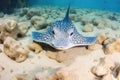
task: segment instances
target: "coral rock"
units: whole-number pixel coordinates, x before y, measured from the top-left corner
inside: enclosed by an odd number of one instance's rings
[[[114,38],[109,38],[105,40],[104,41],[103,45],[106,46],[109,44],[110,44],[116,41],[116,39]]]
[[[77,14],[77,11],[75,9],[71,9],[70,12],[72,14]]]
[[[47,23],[48,26],[50,26],[54,23],[54,19],[50,20],[52,19],[47,19],[46,23]]]
[[[105,27],[106,25],[107,27],[107,21],[109,20],[105,19],[99,18],[97,20],[97,18],[93,21],[96,23],[98,23],[97,28],[100,29],[104,29]]]
[[[105,58],[101,63],[92,69],[92,71],[95,75],[99,76],[103,76],[111,72],[115,66],[114,62],[110,59],[109,58]]]
[[[19,33],[23,36],[26,34],[31,26],[31,23],[27,21],[28,22],[22,22],[18,23],[19,28],[20,32]]]
[[[56,10],[52,10],[51,14],[52,13],[51,15],[50,13],[51,18],[55,19],[58,18],[57,11]]]
[[[0,26],[0,40],[4,41],[4,39],[8,36],[10,36],[14,38],[17,38],[17,34],[19,33],[19,28],[18,30],[17,22],[13,19],[3,19],[5,20],[1,21]]]
[[[82,31],[85,32],[92,32],[94,27],[93,26],[92,24],[87,24],[83,27]]]
[[[33,18],[32,16],[31,23],[33,24],[34,28],[38,30],[38,29],[42,29],[47,27],[46,21],[43,17],[35,16]]]
[[[3,21],[7,24],[6,29],[10,34],[10,36],[14,37],[12,38],[17,38],[17,33],[18,35],[19,31],[17,23],[14,19],[6,19]]]
[[[105,50],[106,55],[107,54],[111,54],[116,52],[120,52],[120,39],[117,39],[116,41],[110,44],[106,45]]]
[[[46,55],[48,57],[51,59],[56,59],[57,55],[56,53],[49,51],[48,51]]]
[[[19,42],[10,37],[7,37],[5,41],[4,42],[4,48],[3,49],[5,54],[9,57],[17,62],[21,62],[25,60],[28,56],[29,50],[27,47],[23,47]]]
[[[92,20],[90,19],[92,18],[86,17],[82,17],[81,20],[82,25],[90,24]]]
[[[0,41],[3,42],[4,41],[6,37],[10,35],[6,30],[6,25],[4,24],[0,24]]]
[[[17,24],[17,22],[13,19],[6,19],[3,21],[7,24],[6,28],[8,32],[9,30],[9,32],[16,28]]]
[[[18,74],[15,76],[15,80],[29,80],[26,74]]]
[[[105,29],[105,25],[101,23],[99,23],[97,27],[99,29]]]
[[[111,21],[109,20],[108,22],[108,26],[113,30],[118,30],[119,28],[120,23],[116,21]]]
[[[48,19],[49,15],[44,13],[42,16],[43,18]]]
[[[57,53],[56,60],[57,61],[61,63],[62,62],[64,62],[67,56],[64,51],[61,51]]]
[[[67,56],[64,51],[61,51],[56,54],[56,53],[49,51],[48,52],[46,55],[51,59],[54,59],[59,62],[62,63],[60,62],[64,62]]]
[[[107,39],[107,36],[104,34],[102,34],[98,36],[97,39],[96,43],[101,44]]]
[[[31,43],[33,44],[28,45],[28,48],[36,53],[40,53],[43,49],[42,48],[39,44],[35,43]]]
[[[22,17],[23,16],[27,14],[28,10],[28,8],[23,8],[20,13],[19,15]]]
[[[75,15],[73,14],[71,14],[70,18],[71,20],[75,20]]]
[[[30,9],[26,15],[26,17],[28,20],[32,18],[32,17],[36,15],[36,16],[40,14],[39,10],[34,9]]]

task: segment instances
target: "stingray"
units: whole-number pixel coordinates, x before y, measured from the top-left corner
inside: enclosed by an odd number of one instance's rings
[[[34,31],[32,33],[32,37],[33,41],[34,41],[47,44],[51,46],[56,49],[61,50],[69,49],[69,48],[77,46],[86,46],[94,44],[96,41],[96,37],[86,37],[82,35],[78,32],[76,28],[72,22],[69,18],[69,15],[70,5],[67,10],[66,14],[63,20],[56,21],[56,22],[52,24],[48,30],[49,31],[44,32],[40,32]]]

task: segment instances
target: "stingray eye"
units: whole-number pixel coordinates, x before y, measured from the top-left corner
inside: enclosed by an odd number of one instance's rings
[[[71,32],[70,35],[71,37],[73,34],[73,32]]]
[[[52,34],[55,34],[54,30],[53,29]]]
[[[68,32],[69,36],[72,36],[74,32],[74,29],[69,29]]]
[[[54,28],[52,32],[53,34],[57,35],[61,34],[59,30],[56,28]]]

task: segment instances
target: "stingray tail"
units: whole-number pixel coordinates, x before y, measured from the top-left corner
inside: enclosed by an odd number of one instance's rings
[[[70,6],[70,2],[65,16],[63,20],[65,21],[69,21],[69,14]]]

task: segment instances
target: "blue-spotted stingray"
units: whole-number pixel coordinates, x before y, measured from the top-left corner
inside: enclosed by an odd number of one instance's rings
[[[33,31],[32,33],[32,37],[33,41],[44,43],[49,45],[55,48],[55,49],[62,50],[68,49],[72,47],[79,46],[85,46],[94,44],[96,41],[96,37],[86,37],[82,35],[79,33],[78,32],[76,28],[72,22],[69,18],[69,15],[70,5],[67,10],[66,14],[63,20],[57,21],[54,23],[53,24],[48,30],[47,32],[39,32]]]

